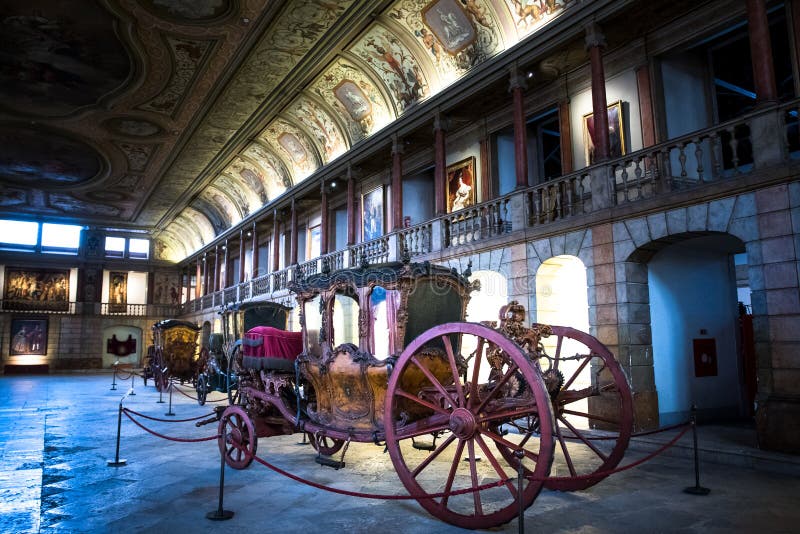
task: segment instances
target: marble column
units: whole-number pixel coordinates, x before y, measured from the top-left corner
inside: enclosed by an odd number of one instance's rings
[[[251,280],[259,276],[259,259],[258,240],[257,223],[253,222],[251,233],[252,240],[251,241]]]
[[[447,126],[447,119],[438,112],[434,118],[434,160],[435,164],[434,175],[434,187],[435,209],[436,216],[446,213],[446,156],[446,150],[445,141]]]
[[[272,248],[272,261],[273,259],[272,272],[280,270],[280,228],[279,213],[276,208],[273,213],[273,225]]]
[[[402,158],[403,152],[402,141],[399,137],[395,135],[392,140],[392,169],[391,178],[392,190],[391,194],[392,200],[392,208],[391,212],[392,216],[391,227],[394,231],[402,228]]]
[[[593,106],[594,142],[594,163],[600,162],[608,159],[610,154],[609,133],[609,127],[607,111],[607,104],[604,69],[602,51],[605,46],[605,38],[596,24],[590,24],[586,30],[585,44],[590,56],[592,102]]]
[[[296,201],[293,197],[291,205],[290,234],[290,258],[289,265],[296,265],[298,262],[298,218]]]
[[[516,67],[512,69],[510,80],[510,91],[512,95],[513,119],[515,163],[516,186],[517,190],[528,186],[527,140],[527,127],[525,118],[524,101],[524,92],[527,87],[523,77],[518,74]]]
[[[746,2],[751,56],[757,104],[773,103],[778,100],[774,69],[769,26],[766,8],[766,0],[747,0]]]

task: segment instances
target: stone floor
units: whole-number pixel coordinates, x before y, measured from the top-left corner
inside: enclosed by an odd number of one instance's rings
[[[114,458],[118,405],[130,382],[121,383],[118,390],[110,391],[110,374],[0,377],[0,532],[256,532],[392,532],[419,533],[464,531],[438,520],[413,501],[368,500],[337,495],[302,485],[255,463],[246,470],[225,470],[224,508],[236,513],[230,521],[214,522],[204,517],[218,508],[219,455],[216,442],[178,443],[153,437],[123,417],[120,456],[128,461],[124,467],[107,467],[106,461]],[[650,532],[797,532],[800,524],[800,457],[767,453],[751,447],[752,429],[740,426],[699,427],[702,485],[711,489],[709,496],[691,496],[681,490],[695,484],[689,434],[674,449],[640,466],[609,477],[588,490],[570,493],[544,491],[524,514],[525,532],[635,533]],[[343,489],[380,494],[405,494],[388,456],[372,444],[351,444],[343,471],[316,465],[313,450],[296,435],[259,439],[259,455],[299,476]],[[163,418],[170,404],[157,404],[160,395],[137,379],[134,395],[123,402],[130,409]],[[193,423],[146,423],[169,436],[202,437],[216,433],[215,424],[196,429]],[[675,433],[636,439],[622,463],[633,462],[666,441]],[[213,404],[200,407],[191,399],[175,393],[171,406],[178,420],[208,413]],[[519,532],[517,519],[493,532]]]

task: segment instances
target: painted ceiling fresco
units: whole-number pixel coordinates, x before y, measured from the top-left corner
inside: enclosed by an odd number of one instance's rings
[[[576,4],[577,0],[398,0],[377,14],[372,0],[273,0],[120,0],[60,2],[9,0],[0,7],[0,214],[56,215],[88,224],[151,230],[158,239],[158,258],[176,262],[213,241],[215,237],[261,209],[377,131],[454,82],[477,65],[511,47]],[[355,26],[364,30],[332,48],[325,40]],[[229,146],[245,147],[228,154]]]

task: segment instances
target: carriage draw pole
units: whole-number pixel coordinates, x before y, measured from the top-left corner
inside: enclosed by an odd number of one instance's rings
[[[219,491],[218,508],[214,511],[206,513],[206,518],[215,521],[219,521],[231,519],[234,515],[234,512],[229,510],[224,510],[223,505],[224,472],[225,470],[225,454],[221,449],[220,454],[220,470]]]
[[[125,459],[120,459],[119,456],[120,445],[121,425],[121,420],[123,408],[123,402],[127,396],[131,395],[133,391],[132,388],[122,398],[119,403],[118,414],[118,418],[116,442],[116,447],[115,460],[107,460],[107,467],[118,467],[125,466],[127,462]]]

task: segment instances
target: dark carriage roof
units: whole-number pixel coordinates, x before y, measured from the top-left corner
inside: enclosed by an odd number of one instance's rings
[[[154,329],[165,330],[173,328],[180,327],[188,328],[194,330],[198,331],[202,328],[191,322],[175,319],[166,319],[155,323],[152,328]]]
[[[342,269],[327,273],[318,273],[306,278],[298,278],[289,285],[289,289],[296,293],[322,291],[339,284],[349,284],[356,287],[365,287],[371,284],[383,284],[392,283],[402,278],[419,278],[429,276],[450,279],[466,287],[471,286],[468,278],[471,274],[469,269],[461,275],[454,269],[426,262],[418,263],[406,263],[398,261],[353,268]]]

